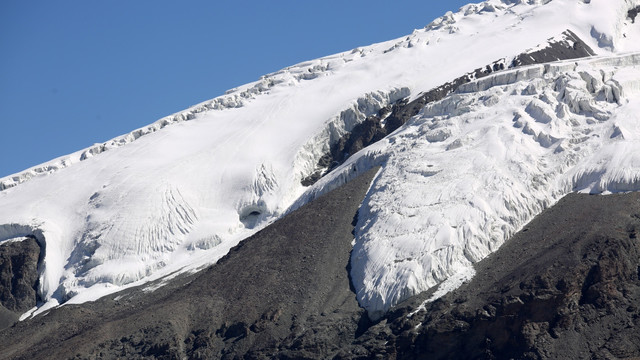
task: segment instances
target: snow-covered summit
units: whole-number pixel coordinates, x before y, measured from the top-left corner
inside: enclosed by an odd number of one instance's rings
[[[197,269],[215,262],[234,245],[292,208],[374,166],[383,165],[361,208],[352,261],[352,276],[360,302],[374,317],[414,293],[428,289],[455,274],[472,274],[471,264],[491,253],[523,224],[567,192],[578,190],[594,192],[640,190],[640,161],[638,113],[640,26],[629,13],[640,1],[613,0],[489,1],[462,7],[403,38],[361,48],[292,66],[123,136],[0,180],[0,242],[33,235],[44,248],[39,292],[44,301],[39,310],[65,302],[82,302],[159,277]],[[459,87],[455,93],[425,106],[417,116],[386,138],[364,149],[309,188],[300,182],[317,170],[318,162],[331,146],[370,116],[403,98],[408,102],[437,87],[504,58],[507,63],[523,52],[539,50],[568,30],[598,55],[590,59],[504,69]]]

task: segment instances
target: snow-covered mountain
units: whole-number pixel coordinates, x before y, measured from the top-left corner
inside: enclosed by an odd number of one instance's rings
[[[41,247],[39,295],[43,301],[33,313],[61,304],[86,302],[130,286],[203,268],[217,261],[236,244],[293,209],[376,166],[382,166],[359,211],[351,260],[351,275],[359,303],[376,319],[397,302],[444,282],[439,291],[447,291],[474,274],[472,264],[489,255],[533,217],[571,191],[602,193],[640,190],[640,24],[634,21],[640,0],[492,0],[464,6],[405,37],[295,65],[125,135],[0,180],[0,245],[29,236],[37,239]],[[333,149],[368,122],[377,126],[376,135],[341,153],[342,158],[326,157]],[[403,111],[410,115],[399,124],[395,115]],[[413,104],[417,113],[406,110]]]

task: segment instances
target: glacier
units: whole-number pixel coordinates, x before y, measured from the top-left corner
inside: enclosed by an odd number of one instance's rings
[[[43,250],[38,291],[43,301],[33,314],[61,304],[87,302],[124,288],[197,270],[214,263],[240,241],[292,210],[375,166],[381,167],[360,209],[351,261],[351,275],[359,302],[374,319],[407,297],[441,284],[441,288],[454,287],[466,276],[473,276],[472,264],[489,255],[534,216],[571,191],[605,193],[640,190],[640,129],[638,123],[640,80],[640,25],[628,17],[629,10],[640,5],[637,0],[490,0],[449,13],[405,37],[294,65],[125,135],[4,178],[0,180],[0,244],[26,236],[35,236]],[[463,85],[440,101],[430,103],[396,132],[356,153],[310,187],[300,182],[315,171],[318,161],[334,142],[377,111],[402,99],[410,100],[470,71],[539,47],[569,29],[596,52],[597,56],[503,70]]]
[[[372,164],[380,164],[382,168],[361,208],[356,227],[356,242],[352,255],[352,275],[360,304],[367,308],[372,317],[380,317],[390,306],[455,276],[472,276],[472,265],[491,253],[536,215],[570,192],[606,193],[640,190],[640,148],[637,113],[640,103],[632,94],[640,83],[639,54],[610,58],[534,66],[501,74],[461,87],[457,93],[426,107],[400,130],[373,146],[357,154],[345,166],[349,168],[366,168]],[[322,182],[341,181],[337,172],[326,177]],[[477,92],[476,87],[486,88]]]

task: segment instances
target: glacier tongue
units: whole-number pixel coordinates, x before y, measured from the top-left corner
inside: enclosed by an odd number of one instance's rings
[[[356,167],[366,168],[368,163],[383,166],[360,210],[351,264],[353,281],[360,303],[374,319],[396,304],[410,296],[433,287],[455,274],[467,273],[472,264],[487,256],[537,214],[571,191],[599,193],[640,190],[640,124],[637,117],[640,101],[635,94],[640,80],[640,54],[626,56],[538,65],[495,75],[461,87],[458,93],[431,104],[383,143],[361,152],[319,185],[342,181],[340,176]]]

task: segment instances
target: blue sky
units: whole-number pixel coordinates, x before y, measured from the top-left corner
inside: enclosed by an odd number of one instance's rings
[[[223,94],[225,90],[256,80],[262,75],[296,63],[407,35],[449,10],[456,10],[469,1],[445,0],[399,1],[359,0],[337,1],[276,0],[198,1],[121,1],[75,0],[46,1],[2,0],[0,8],[0,178],[52,159],[110,139],[200,102]]]

